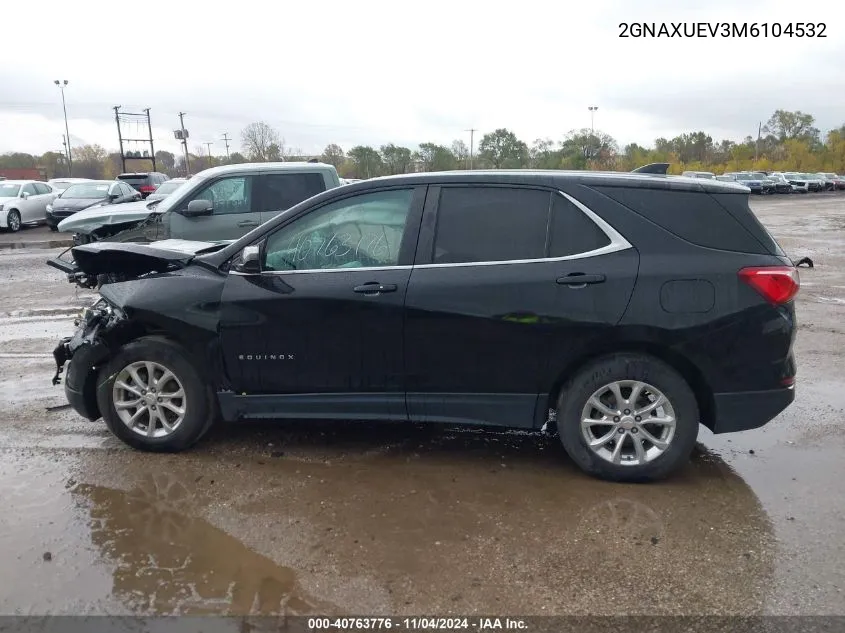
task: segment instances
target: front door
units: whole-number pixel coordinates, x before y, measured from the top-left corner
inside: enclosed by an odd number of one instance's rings
[[[281,417],[288,415],[311,417],[405,418],[403,333],[405,297],[426,187],[408,187],[351,195],[305,212],[281,226],[262,241],[262,273],[250,275],[231,272],[222,293],[221,338],[226,369],[244,415]]]
[[[167,226],[166,237],[171,238],[202,241],[236,240],[261,224],[256,192],[257,175],[232,175],[213,180],[190,197],[182,201],[178,208],[169,211],[165,220]],[[195,217],[187,217],[181,214],[191,200],[208,200],[212,206],[211,214]]]

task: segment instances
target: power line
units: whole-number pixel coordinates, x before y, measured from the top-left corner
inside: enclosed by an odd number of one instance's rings
[[[207,147],[208,157],[211,158],[211,144],[212,146],[213,142],[206,142],[204,143]]]
[[[225,143],[227,162],[230,158],[229,153],[229,141],[228,134],[226,131],[225,133],[223,133],[222,139]]]
[[[478,130],[474,128],[469,128],[471,129],[465,130],[470,132],[471,138],[470,146],[469,161],[469,169],[472,170],[473,168],[473,158],[474,136],[474,132]]]

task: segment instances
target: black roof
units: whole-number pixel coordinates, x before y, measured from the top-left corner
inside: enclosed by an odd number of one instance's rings
[[[702,191],[726,193],[747,193],[747,188],[741,185],[716,180],[657,174],[621,172],[546,170],[525,170],[487,170],[428,172],[379,177],[349,184],[344,187],[345,191],[371,189],[375,184],[394,185],[454,184],[468,183],[541,185],[552,187],[564,184],[574,184],[696,191]]]

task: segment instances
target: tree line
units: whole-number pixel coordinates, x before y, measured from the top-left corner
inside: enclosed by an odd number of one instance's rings
[[[317,159],[335,166],[342,178],[365,178],[421,171],[438,171],[460,169],[557,169],[629,171],[641,165],[656,162],[670,162],[670,174],[687,170],[715,172],[754,170],[774,170],[808,172],[845,172],[845,125],[822,136],[812,115],[799,111],[775,110],[756,138],[748,136],[743,141],[723,140],[717,142],[704,131],[685,133],[670,139],[658,137],[649,148],[635,143],[621,147],[610,134],[588,128],[572,130],[562,139],[540,138],[528,144],[509,129],[501,128],[483,135],[473,153],[463,139],[457,139],[448,145],[429,142],[420,143],[416,149],[390,143],[382,146],[357,145],[346,150],[336,143],[328,144],[319,156],[304,154],[300,149],[288,146],[278,130],[262,121],[249,124],[241,132],[241,151],[222,156],[203,154],[201,148],[189,154],[190,174],[215,165],[249,162],[288,161]],[[123,170],[120,155],[95,144],[72,149],[73,176],[112,179]],[[42,168],[49,178],[68,174],[62,153],[49,151],[40,156],[19,152],[0,155],[0,168]],[[167,151],[156,151],[157,168],[171,176],[184,176],[187,172],[184,157]],[[150,162],[142,159],[127,159],[126,171],[150,170]]]

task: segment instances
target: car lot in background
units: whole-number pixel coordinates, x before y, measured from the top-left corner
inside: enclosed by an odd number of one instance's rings
[[[170,179],[166,174],[158,172],[139,172],[135,173],[124,173],[117,176],[117,180],[127,183],[136,190],[140,192],[144,198],[145,198],[153,192],[163,183]]]
[[[804,174],[796,172],[786,172],[782,174],[786,180],[793,186],[793,191],[800,193],[807,193],[816,190],[815,188],[811,189],[811,184]]]
[[[174,178],[168,180],[157,187],[156,190],[146,196],[146,200],[151,202],[152,201],[160,200],[166,197],[178,189],[188,179],[182,178]]]
[[[56,230],[59,222],[80,211],[98,205],[106,205],[110,207],[142,199],[141,194],[128,185],[120,181],[98,180],[89,181],[73,184],[66,189],[48,205],[46,216],[47,223],[52,230]]]
[[[772,182],[776,193],[792,193],[795,189],[782,173],[773,172],[767,175],[767,179]]]
[[[685,177],[699,178],[708,179],[714,179],[716,178],[714,173],[705,171],[684,171],[681,175]]]
[[[747,187],[755,194],[764,194],[764,182],[765,176],[762,175],[758,176],[752,173],[746,172],[727,172],[723,175],[731,177],[740,184]]]
[[[18,231],[24,224],[42,223],[47,220],[47,208],[57,195],[51,186],[44,182],[29,180],[2,180],[0,184],[0,228],[14,232]]]

